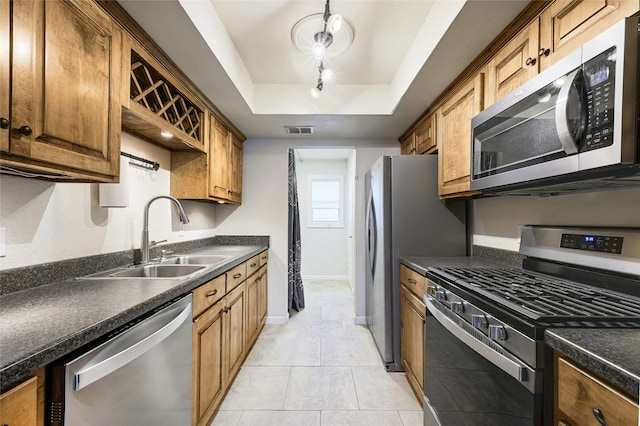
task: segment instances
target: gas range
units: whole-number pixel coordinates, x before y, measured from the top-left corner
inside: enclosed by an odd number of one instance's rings
[[[553,354],[543,343],[545,329],[551,327],[591,327],[640,328],[640,229],[602,228],[581,228],[524,226],[519,253],[526,256],[522,268],[499,267],[460,267],[435,265],[427,268],[428,288],[423,300],[427,309],[425,324],[425,418],[430,420],[424,424],[444,425],[464,424],[471,411],[476,419],[486,415],[486,424],[518,424],[537,425],[550,424],[552,413]],[[505,402],[492,401],[476,404],[478,396],[468,397],[466,384],[454,385],[458,377],[481,381],[485,394],[500,394]],[[510,391],[504,394],[505,385]],[[446,400],[440,395],[450,395]]]

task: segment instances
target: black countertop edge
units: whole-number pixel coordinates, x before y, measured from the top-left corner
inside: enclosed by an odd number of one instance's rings
[[[149,312],[165,303],[187,294],[196,288],[270,247],[261,244],[248,246],[243,254],[235,256],[225,263],[203,274],[184,280],[167,280],[166,283],[175,285],[126,309],[67,335],[61,338],[33,348],[24,356],[5,365],[4,360],[6,356],[0,357],[0,388],[17,381],[36,370],[61,358]],[[19,292],[22,299],[30,299],[31,293],[37,293],[41,294],[63,286],[72,287],[87,281],[77,278],[67,280],[37,287]],[[4,304],[6,299],[17,296],[9,294],[2,296]],[[207,247],[212,248],[217,246],[224,250],[221,244]],[[8,349],[4,346],[2,352]],[[233,246],[230,242],[227,246]],[[4,316],[3,321],[8,320]]]
[[[4,270],[0,275],[0,295],[7,294],[28,289],[98,272],[125,265],[129,265],[139,261],[141,257],[139,248],[123,251],[71,259]],[[187,252],[214,245],[250,245],[269,246],[270,236],[215,236],[206,238],[166,244],[153,247],[150,251],[150,258],[155,258],[161,256],[161,250],[168,250],[175,253],[182,252]]]
[[[553,328],[545,330],[544,340],[546,344],[615,386],[630,394],[638,402],[640,387],[640,329],[582,328]]]

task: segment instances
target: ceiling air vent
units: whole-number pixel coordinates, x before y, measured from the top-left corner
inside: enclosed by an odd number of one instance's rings
[[[314,134],[314,127],[312,126],[285,126],[285,130],[286,129],[288,134]]]

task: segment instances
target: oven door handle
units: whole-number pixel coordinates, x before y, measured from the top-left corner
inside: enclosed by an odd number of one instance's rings
[[[423,299],[427,308],[433,317],[444,327],[457,338],[484,358],[509,375],[520,382],[529,382],[529,371],[528,367],[517,362],[491,348],[481,341],[472,336],[444,314],[437,309],[433,302],[434,298],[426,294]],[[531,383],[527,388],[529,388],[535,384]]]

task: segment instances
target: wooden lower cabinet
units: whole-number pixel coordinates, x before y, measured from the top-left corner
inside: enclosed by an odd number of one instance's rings
[[[192,349],[193,353],[192,382],[192,426],[209,425],[225,395],[242,365],[250,348],[258,337],[266,318],[266,285],[267,265],[262,266],[245,280],[244,273],[251,262],[259,262],[260,257],[256,256],[205,284],[193,291],[194,301],[194,315]],[[243,279],[239,284],[237,279]],[[264,256],[266,251],[259,255]]]
[[[15,426],[34,426],[38,425],[38,377],[31,377],[31,378],[0,395],[0,425]]]
[[[245,358],[245,286],[243,282],[221,300],[208,309],[194,321],[193,330],[192,417],[192,425],[208,425],[227,390]]]
[[[603,424],[596,418],[596,414],[602,417],[607,425],[627,425],[632,426],[638,424],[639,408],[635,400],[611,386],[604,380],[596,376],[569,360],[556,354],[555,361],[556,372],[555,377],[555,424],[559,426],[599,426]]]
[[[423,379],[424,375],[424,324],[426,309],[424,303],[403,285],[401,288],[401,352],[402,364],[405,370],[407,379],[419,402],[422,402],[422,397],[424,389]]]

